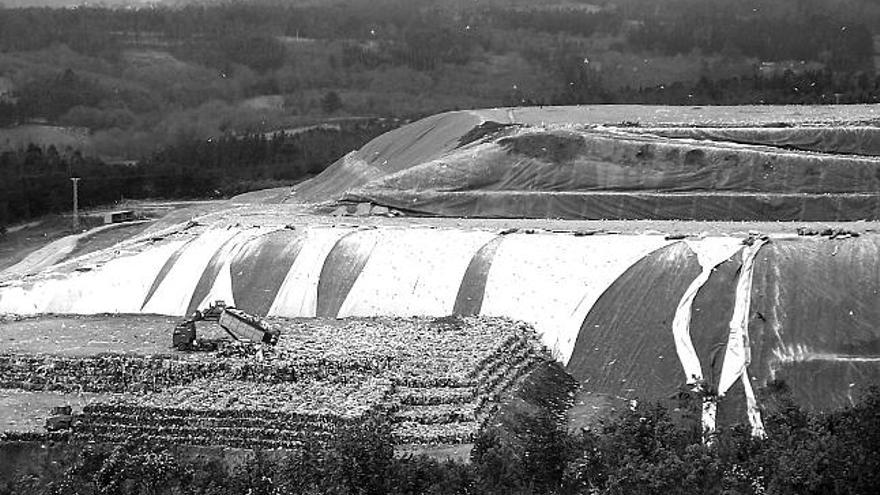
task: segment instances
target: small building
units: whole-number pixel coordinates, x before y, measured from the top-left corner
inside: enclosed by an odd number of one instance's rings
[[[104,213],[104,223],[107,224],[118,223],[132,221],[136,219],[134,210],[120,210],[116,211]]]

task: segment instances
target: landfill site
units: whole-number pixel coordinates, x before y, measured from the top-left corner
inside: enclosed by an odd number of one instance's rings
[[[52,251],[72,243],[57,241],[0,273],[0,425],[3,441],[29,445],[126,442],[133,437],[184,448],[289,449],[333,435],[335,429],[374,414],[390,418],[397,451],[459,455],[530,378],[578,383],[566,397],[575,412],[591,396],[625,403],[666,398],[684,385],[712,391],[701,418],[707,430],[742,422],[758,437],[764,430],[757,391],[773,381],[784,380],[798,403],[818,412],[850,405],[860,389],[880,381],[880,106],[692,107],[605,106],[509,108],[450,112],[426,118],[384,134],[297,186],[249,193],[205,207],[174,211],[113,246],[66,257]]]

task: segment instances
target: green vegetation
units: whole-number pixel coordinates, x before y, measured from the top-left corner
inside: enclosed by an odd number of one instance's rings
[[[673,405],[645,404],[620,413],[597,428],[570,435],[560,428],[550,406],[544,415],[530,415],[484,430],[467,465],[421,457],[394,458],[390,443],[390,425],[379,416],[341,431],[328,446],[317,449],[307,445],[301,451],[284,453],[258,451],[230,473],[216,461],[185,459],[171,451],[147,445],[128,444],[105,450],[86,448],[75,463],[51,479],[23,478],[8,482],[0,492],[21,494],[174,493],[218,494],[233,493],[440,494],[468,493],[725,494],[874,494],[880,478],[880,390],[870,390],[853,407],[830,413],[812,413],[799,408],[790,399],[783,384],[775,384],[765,391],[767,440],[752,439],[743,425],[723,430],[712,447],[701,444],[695,399],[686,395]]]
[[[283,96],[283,109],[263,113],[259,123],[233,122],[229,130],[271,130],[306,115],[319,116],[343,110],[348,115],[417,116],[455,108],[509,104],[610,102],[731,103],[812,103],[836,101],[835,92],[846,102],[877,102],[879,84],[874,75],[872,38],[880,21],[880,8],[867,0],[670,0],[660,3],[650,0],[595,1],[598,7],[582,8],[579,2],[546,2],[531,7],[503,1],[471,5],[454,2],[384,0],[377,2],[294,4],[275,2],[241,2],[133,9],[82,8],[72,9],[0,9],[0,74],[13,82],[12,100],[1,103],[6,124],[40,118],[99,129],[151,132],[191,116],[212,118],[212,107],[224,103],[234,115],[246,99],[267,95]],[[678,84],[688,92],[659,99],[655,91]],[[698,90],[721,83],[733,96]],[[792,76],[804,76],[810,81],[794,90]],[[660,81],[644,74],[666,72]],[[167,143],[159,134],[153,144]]]
[[[7,204],[0,204],[0,225],[61,208],[38,203],[63,197],[59,189],[70,172],[81,175],[95,187],[87,202],[104,202],[124,196],[213,196],[301,180],[360,144],[364,133],[333,135],[328,146],[315,133],[295,145],[308,158],[294,159],[274,145],[251,143],[255,136],[351,117],[410,119],[451,109],[495,106],[600,103],[641,103],[683,105],[789,103],[793,104],[880,102],[874,38],[880,35],[880,6],[869,0],[646,0],[437,2],[429,0],[348,1],[344,2],[225,2],[142,8],[0,8],[0,127],[44,123],[86,130],[79,147],[56,151],[62,162],[72,163],[51,179],[29,167],[38,153],[32,146],[8,146],[0,170],[16,170],[5,183]],[[124,170],[99,164],[138,160],[138,169]],[[29,199],[34,190],[49,192],[53,199]]]
[[[181,136],[175,144],[171,144],[134,164],[110,164],[72,149],[58,150],[55,146],[41,147],[32,144],[26,149],[0,152],[0,174],[5,178],[0,184],[0,226],[40,216],[70,210],[71,186],[69,178],[75,176],[83,178],[79,185],[81,206],[88,207],[111,203],[124,199],[159,197],[172,198],[226,197],[253,190],[290,185],[317,173],[340,157],[399,124],[393,120],[370,119],[341,121],[335,126],[315,126],[299,131],[238,135],[229,134],[207,140]]]

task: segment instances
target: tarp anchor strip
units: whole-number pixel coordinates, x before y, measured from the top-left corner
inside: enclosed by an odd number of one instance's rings
[[[747,403],[747,412],[753,436],[762,438],[766,435],[754,393],[751,386],[747,368],[750,363],[750,346],[748,330],[749,313],[755,257],[762,246],[767,243],[767,239],[755,239],[753,243],[743,250],[740,274],[737,282],[734,308],[729,327],[729,335],[720,378],[718,386],[718,397],[722,398],[736,381],[740,379],[744,386]],[[714,424],[708,433],[714,432]]]

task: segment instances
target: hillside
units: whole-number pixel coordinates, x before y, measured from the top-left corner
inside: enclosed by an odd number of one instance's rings
[[[98,205],[126,198],[217,198],[269,187],[291,186],[313,175],[382,132],[424,116],[461,109],[610,103],[676,105],[684,109],[709,105],[826,104],[872,104],[880,99],[880,79],[874,66],[876,26],[880,26],[880,13],[872,1],[844,0],[731,2],[716,0],[586,2],[443,2],[384,0],[380,2],[266,2],[177,4],[144,8],[9,8],[0,10],[0,158],[0,170],[10,178],[0,198],[0,225],[13,224],[66,209],[70,175],[82,177],[84,205]],[[635,110],[613,124],[649,123]]]
[[[259,191],[174,212],[154,223],[84,247],[87,235],[64,238],[0,274],[1,385],[0,481],[10,480],[7,491],[64,483],[76,493],[93,493],[118,483],[149,483],[163,493],[194,485],[196,492],[264,493],[307,485],[315,492],[363,493],[479,492],[582,493],[588,488],[611,495],[620,484],[635,489],[643,482],[626,481],[633,471],[668,492],[719,493],[727,487],[788,487],[780,493],[811,493],[785,473],[809,476],[816,486],[874,487],[877,472],[869,468],[876,451],[877,351],[880,231],[873,208],[862,221],[839,221],[861,211],[847,208],[849,197],[877,201],[876,105],[685,107],[611,105],[566,107],[512,107],[442,113],[393,128],[298,186]],[[281,331],[276,345],[233,342],[212,323],[199,321],[194,351],[168,348],[174,323],[219,299]],[[560,193],[641,198],[641,207],[628,210],[640,221],[586,219],[623,210],[575,210],[557,198]],[[680,208],[644,200],[645,194],[679,198],[681,187],[705,197],[738,194],[728,209]],[[381,201],[421,196],[434,211],[389,207]],[[732,215],[755,215],[753,221],[684,221],[694,217]],[[830,452],[851,470],[804,460]],[[762,202],[758,210],[741,201],[749,193]],[[352,203],[355,194],[374,195],[369,202]],[[541,198],[543,210],[517,196]],[[766,221],[784,213],[800,221]],[[662,210],[673,220],[649,219]],[[471,193],[474,202],[449,199]]]
[[[742,1],[695,6],[692,1],[648,2],[637,0],[591,4],[549,1],[538,5],[504,1],[471,4],[386,0],[376,3],[297,2],[280,4],[269,2],[159,6],[146,9],[79,8],[75,9],[6,9],[0,12],[0,76],[12,83],[1,114],[6,125],[42,118],[50,123],[90,128],[97,154],[135,159],[185,136],[203,139],[229,132],[270,131],[333,115],[422,116],[452,109],[531,104],[618,103],[700,104],[875,102],[878,98],[872,38],[880,16],[870,2],[831,0],[813,3],[810,11],[798,2],[759,2],[747,9]],[[250,102],[271,97],[274,105],[254,107]],[[703,26],[700,31],[681,29],[679,22]],[[758,18],[762,37],[749,31]]]
[[[444,113],[418,121],[378,137],[335,163],[317,177],[295,187],[284,201],[294,203],[356,204],[370,203],[414,214],[449,217],[599,219],[803,221],[877,220],[880,135],[877,131],[878,105],[859,106],[719,107],[586,106],[494,109]]]

